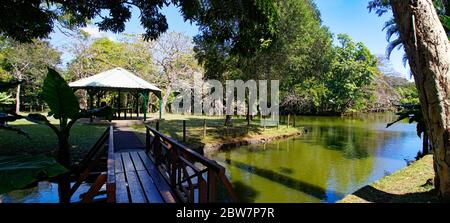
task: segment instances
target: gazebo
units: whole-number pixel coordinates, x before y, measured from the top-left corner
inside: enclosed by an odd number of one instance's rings
[[[97,106],[99,106],[100,98],[108,91],[113,91],[118,92],[117,105],[118,116],[120,119],[120,114],[122,110],[120,100],[120,96],[122,92],[128,92],[134,94],[136,99],[136,111],[139,112],[139,96],[142,96],[144,100],[144,121],[147,117],[147,105],[148,97],[150,92],[154,93],[159,98],[159,119],[162,116],[161,109],[162,104],[161,89],[152,84],[151,84],[132,73],[122,68],[118,67],[98,74],[90,77],[84,78],[74,82],[69,83],[70,87],[76,90],[81,89],[87,90],[90,100],[89,106],[91,110],[94,106],[93,102],[96,95],[98,97]]]

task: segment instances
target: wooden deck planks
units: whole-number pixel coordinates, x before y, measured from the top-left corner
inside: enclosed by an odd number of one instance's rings
[[[142,162],[141,159],[136,151],[134,152],[130,152],[130,155],[134,164],[135,170],[138,171],[145,170],[145,167]]]
[[[129,201],[127,185],[124,173],[118,173],[114,176],[116,176],[116,202],[119,203],[129,203]]]
[[[130,153],[126,152],[122,152],[124,153],[121,153],[123,162],[123,167],[124,165],[125,172],[130,172],[135,171],[135,168],[130,156]]]
[[[123,173],[124,171],[122,159],[122,157],[120,153],[116,153],[114,154],[115,158],[115,171],[116,175],[118,173]]]
[[[131,203],[145,203],[147,202],[146,197],[144,193],[141,185],[137,175],[135,171],[130,171],[125,173],[126,175],[127,180],[130,194],[131,199]]]
[[[144,151],[133,151],[131,152],[123,152],[114,154],[115,156],[115,164],[116,188],[116,203],[175,203],[176,201],[170,187],[165,180],[160,174],[150,159]]]
[[[146,169],[151,177],[162,197],[166,203],[176,203],[176,200],[174,196],[170,187],[165,180],[160,174],[159,172],[154,165],[152,161],[148,158],[147,153],[146,155],[144,151],[140,151],[139,153],[138,151],[139,156],[141,157]]]
[[[164,199],[162,197],[148,172],[146,170],[142,170],[137,172],[140,179],[142,183],[144,191],[146,195],[149,202],[150,203],[164,203]]]

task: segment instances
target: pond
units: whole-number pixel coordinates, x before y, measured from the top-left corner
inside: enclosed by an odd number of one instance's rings
[[[227,174],[233,185],[240,201],[263,203],[269,202],[284,203],[297,203],[336,202],[345,196],[374,181],[405,167],[409,161],[414,160],[417,154],[421,149],[421,142],[416,133],[415,124],[399,123],[386,130],[386,124],[395,120],[396,116],[392,114],[371,114],[355,117],[297,117],[296,124],[303,127],[308,131],[305,135],[260,145],[245,146],[216,154],[213,158],[227,168]]]

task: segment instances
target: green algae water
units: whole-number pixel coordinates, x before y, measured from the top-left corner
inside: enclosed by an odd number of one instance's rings
[[[261,145],[245,146],[216,154],[212,157],[227,169],[227,174],[232,183],[240,201],[247,202],[303,203],[330,202],[336,202],[345,196],[374,181],[392,173],[406,166],[408,161],[414,160],[417,154],[421,149],[421,142],[416,133],[415,124],[399,123],[386,130],[386,124],[395,120],[396,116],[387,114],[370,114],[351,118],[331,117],[297,117],[296,124],[308,130],[305,135],[284,140],[276,141]]]

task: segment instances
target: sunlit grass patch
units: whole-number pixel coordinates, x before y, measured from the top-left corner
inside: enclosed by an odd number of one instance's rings
[[[55,157],[58,146],[57,136],[48,126],[36,124],[25,120],[19,120],[8,124],[15,126],[27,132],[30,138],[27,138],[14,132],[4,130],[0,130],[0,156],[19,155],[32,155],[43,154],[53,156]],[[100,136],[105,130],[107,126],[101,125],[95,125],[75,124],[71,131],[70,138],[70,142],[72,146],[72,161],[76,161],[82,158],[87,151],[93,146]],[[58,124],[58,121],[52,118],[48,119],[54,124]]]
[[[430,183],[434,177],[433,160],[433,155],[429,155],[415,162],[409,166],[389,176],[383,178],[370,185],[364,187],[351,195],[349,195],[339,202],[346,203],[415,203],[439,202],[433,187]]]

